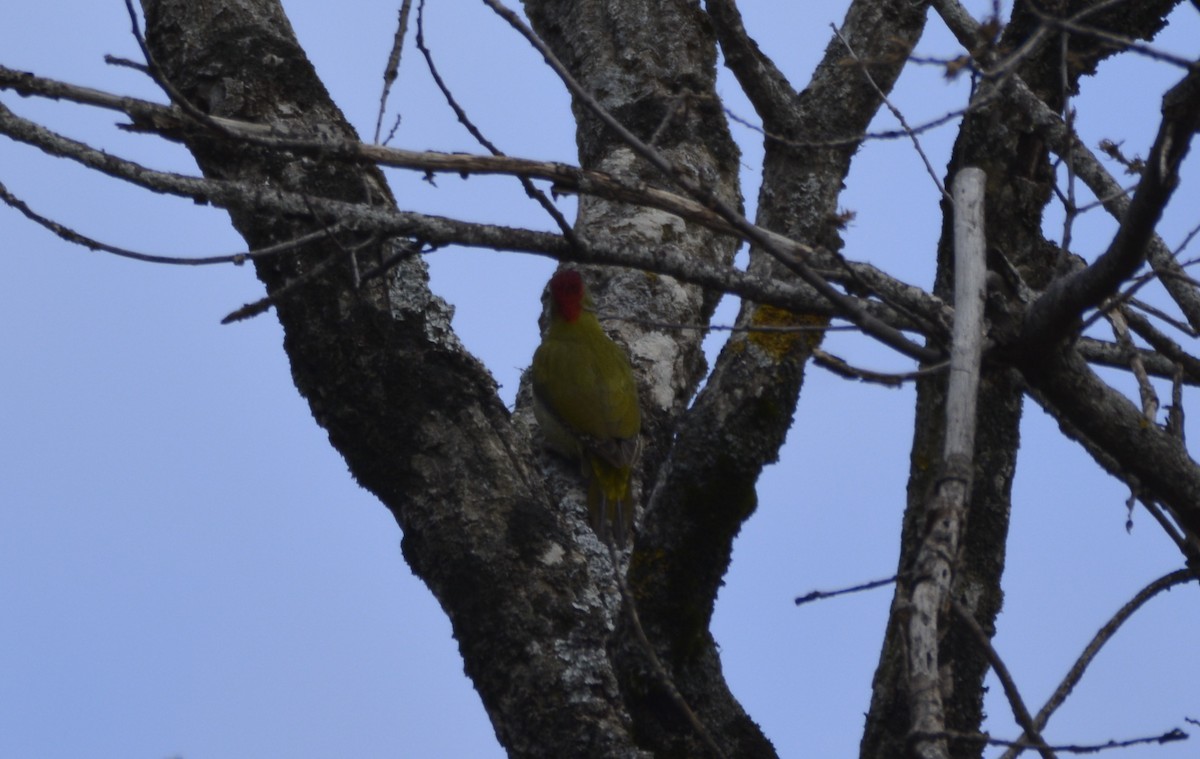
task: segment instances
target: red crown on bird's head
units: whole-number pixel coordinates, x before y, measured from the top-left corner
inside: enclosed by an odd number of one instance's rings
[[[555,273],[548,284],[555,310],[565,321],[572,322],[578,319],[583,309],[584,303],[585,289],[581,275],[578,271],[571,269],[564,269]]]

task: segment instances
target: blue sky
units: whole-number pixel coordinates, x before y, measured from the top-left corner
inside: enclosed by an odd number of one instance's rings
[[[219,318],[262,292],[248,268],[157,267],[72,248],[0,207],[0,558],[0,756],[29,757],[490,757],[503,755],[461,665],[445,616],[399,555],[399,530],[383,506],[354,484],[291,382],[274,315],[220,327]],[[888,589],[795,609],[794,596],[886,576],[894,570],[911,431],[912,391],[851,384],[812,368],[783,457],[762,476],[759,510],[741,534],[713,624],[731,686],[785,756],[849,756],[855,752],[890,597]],[[1125,493],[1030,403],[1025,420],[1003,611],[996,642],[1033,709],[1039,706],[1091,635],[1137,588],[1179,565],[1178,554],[1143,513],[1125,533]],[[1156,734],[1200,716],[1200,666],[1194,655],[1200,596],[1191,586],[1155,599],[1113,641],[1045,734],[1051,741],[1089,742]],[[511,155],[574,161],[574,139],[566,97],[532,52],[478,2],[431,3],[427,33],[443,74],[487,134]],[[147,252],[200,256],[243,249],[222,212],[129,189],[0,138],[0,180],[35,208],[100,239]],[[448,250],[430,256],[434,289],[457,306],[455,328],[495,374],[508,401],[536,344],[540,291],[554,264],[532,256]],[[927,286],[938,227],[937,194],[909,143],[870,143],[860,153],[843,202],[858,215],[846,234],[846,253]],[[158,98],[140,74],[103,64],[104,54],[137,58],[122,2],[10,3],[0,30],[0,64],[122,93]],[[284,3],[302,42],[346,116],[369,138],[398,3],[368,1],[338,6],[304,0]],[[1127,152],[1144,154],[1155,130],[1161,93],[1180,76],[1172,69],[1140,59],[1106,64],[1077,101],[1085,143],[1125,138]],[[482,220],[550,227],[511,179],[439,177],[436,186],[391,172],[402,206]],[[847,3],[745,3],[747,27],[801,87]],[[4,104],[69,134],[160,168],[196,172],[183,149],[113,129],[114,115],[3,95]],[[410,149],[475,150],[433,89],[412,46],[391,100],[404,116],[394,144]],[[967,87],[927,67],[907,72],[894,98],[914,124],[963,105]],[[1196,159],[1161,230],[1174,246],[1197,221]],[[837,335],[827,349],[877,369],[904,364],[858,337]],[[1185,5],[1160,45],[1195,58],[1200,14]],[[1077,251],[1091,257],[1105,246],[1112,222],[1095,212],[1076,231]],[[753,203],[761,138],[735,126],[743,146],[747,201]],[[935,17],[919,50],[931,56],[958,51]],[[921,140],[940,174],[954,133],[949,126]],[[1196,738],[1188,744],[1132,750],[1122,756],[1194,757]],[[1007,737],[1016,733],[993,686],[990,729]],[[727,75],[721,86],[735,111],[751,116]]]

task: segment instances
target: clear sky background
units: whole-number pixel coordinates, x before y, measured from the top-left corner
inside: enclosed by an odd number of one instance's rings
[[[499,757],[503,754],[462,665],[447,619],[399,555],[400,530],[375,498],[356,486],[293,386],[274,314],[222,327],[220,317],[262,294],[248,267],[157,267],[68,246],[0,206],[0,688],[0,758]],[[785,757],[844,757],[856,754],[891,591],[883,590],[796,608],[794,596],[888,576],[895,570],[911,433],[913,392],[860,385],[811,368],[784,456],[761,478],[759,508],[740,536],[713,623],[732,688]],[[1003,609],[995,642],[1033,710],[1040,706],[1095,630],[1138,588],[1180,565],[1179,554],[1142,511],[1126,533],[1126,491],[1109,479],[1035,405],[1027,404]],[[1200,717],[1200,590],[1188,586],[1155,599],[1118,634],[1045,733],[1051,742],[1096,742],[1157,734]],[[564,90],[506,25],[474,0],[432,0],[426,33],[446,80],[486,134],[511,155],[575,162],[573,127]],[[0,180],[35,208],[98,239],[157,254],[206,255],[244,249],[222,212],[129,188],[0,138]],[[531,256],[446,249],[430,256],[434,289],[457,306],[455,328],[496,376],[509,403],[536,344],[540,292],[554,263]],[[931,282],[938,221],[937,192],[907,141],[869,143],[859,154],[842,203],[858,215],[846,233],[846,252],[925,287]],[[103,64],[104,54],[139,58],[120,0],[3,3],[0,64],[102,89],[162,100],[140,73]],[[301,42],[351,123],[369,140],[399,1],[337,3],[284,0]],[[1160,63],[1127,56],[1104,65],[1076,102],[1085,143],[1125,139],[1125,152],[1145,154],[1157,125],[1161,95],[1182,73]],[[402,207],[512,225],[551,226],[511,179],[439,176],[434,187],[415,176],[389,172]],[[743,1],[748,29],[801,87],[848,3]],[[70,135],[159,168],[196,173],[183,148],[116,130],[114,114],[1,94],[4,104]],[[411,41],[391,101],[404,117],[393,144],[410,149],[477,150],[435,91]],[[893,98],[914,124],[964,105],[967,81],[945,82],[935,67],[911,67]],[[1161,230],[1172,247],[1198,222],[1200,167],[1194,157]],[[1200,12],[1184,3],[1157,45],[1193,58],[1200,54]],[[833,335],[827,349],[877,369],[906,365],[857,336]],[[1076,228],[1076,251],[1090,258],[1104,248],[1114,226],[1098,211]],[[743,149],[747,203],[754,206],[761,138],[735,125]],[[959,50],[934,15],[918,53],[953,57]],[[1199,736],[1184,744],[1133,749],[1121,756],[1172,759],[1200,755]],[[955,133],[953,124],[921,138],[940,177]],[[993,681],[988,728],[1001,737],[1018,733]],[[737,113],[754,118],[724,70],[721,90]],[[971,0],[976,15],[992,3]]]

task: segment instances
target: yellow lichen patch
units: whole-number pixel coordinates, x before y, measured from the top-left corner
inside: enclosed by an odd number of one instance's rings
[[[764,327],[766,330],[749,332],[749,340],[777,360],[799,349],[810,350],[819,344],[824,334],[822,330],[802,329],[791,330],[787,328],[804,327],[822,327],[828,325],[829,321],[828,317],[811,314],[799,314],[770,305],[760,305],[755,309],[751,321],[752,327]]]

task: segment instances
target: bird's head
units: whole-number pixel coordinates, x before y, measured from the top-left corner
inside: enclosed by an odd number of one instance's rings
[[[552,313],[567,322],[575,322],[585,308],[590,307],[590,300],[579,271],[571,269],[564,269],[555,273],[549,283],[552,307]]]

